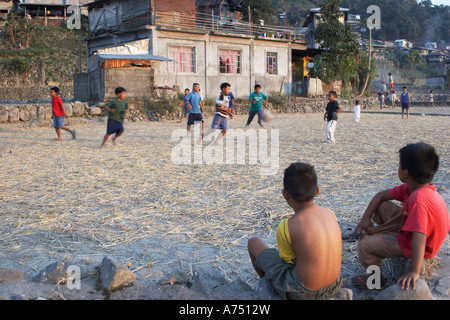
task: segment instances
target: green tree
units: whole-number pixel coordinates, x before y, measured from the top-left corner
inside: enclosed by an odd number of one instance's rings
[[[342,23],[340,20],[342,16],[342,12],[340,12],[340,0],[328,0],[321,8],[318,18],[319,22],[313,33],[316,42],[320,44],[320,48],[324,51],[314,58],[318,66],[317,71],[321,80],[330,83],[338,79],[343,80],[343,86],[347,87],[350,81],[356,77],[356,71],[358,67],[359,60],[358,59],[361,49],[356,37],[353,33],[351,27]]]
[[[272,0],[244,0],[242,6],[244,9],[244,20],[249,21],[251,15],[251,20],[253,24],[258,24],[260,20],[263,20],[266,25],[271,25],[275,24],[276,20],[275,15],[277,14],[276,10],[272,6]],[[251,12],[247,11],[249,7]]]

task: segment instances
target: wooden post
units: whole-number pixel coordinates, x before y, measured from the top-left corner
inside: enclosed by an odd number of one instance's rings
[[[44,6],[44,25],[47,26],[47,6]]]
[[[364,86],[361,93],[360,92],[360,96],[363,96],[367,87],[370,75],[371,65],[371,54],[372,48],[371,44],[372,40],[372,28],[369,28],[369,45],[368,62],[368,73],[365,82]]]

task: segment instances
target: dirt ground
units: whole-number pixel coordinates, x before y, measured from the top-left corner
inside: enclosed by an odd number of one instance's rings
[[[63,133],[63,142],[54,142],[55,132],[51,125],[0,124],[0,267],[23,269],[29,278],[53,261],[78,259],[82,264],[98,263],[106,254],[130,267],[141,280],[158,281],[175,270],[191,271],[197,266],[210,266],[221,271],[227,279],[241,278],[252,286],[257,279],[247,254],[247,240],[254,236],[262,237],[272,246],[276,245],[276,226],[292,212],[281,195],[283,170],[292,162],[301,161],[313,164],[318,174],[321,191],[315,200],[317,204],[332,209],[338,218],[343,233],[348,233],[357,223],[369,201],[378,191],[397,185],[398,150],[408,143],[423,141],[434,145],[441,158],[440,168],[433,181],[439,193],[450,203],[449,128],[450,116],[411,115],[409,119],[402,119],[396,108],[397,115],[362,111],[360,124],[354,122],[352,113],[341,113],[336,132],[337,143],[326,144],[325,124],[322,114],[277,114],[265,128],[270,133],[279,130],[279,168],[274,175],[261,175],[259,168],[264,164],[173,164],[172,151],[180,142],[170,140],[172,132],[185,126],[174,122],[129,122],[125,124],[126,132],[114,147],[110,141],[105,149],[99,149],[107,124],[102,120],[70,119],[70,125],[78,131],[78,140],[72,141],[69,133]],[[356,241],[344,241],[342,275],[349,278],[362,270],[356,256]],[[246,116],[238,116],[230,122],[230,129],[245,129]],[[436,113],[450,114],[448,108],[437,108]],[[250,129],[259,130],[255,119]],[[211,125],[210,116],[205,122],[205,128]],[[426,113],[419,108],[410,112]]]

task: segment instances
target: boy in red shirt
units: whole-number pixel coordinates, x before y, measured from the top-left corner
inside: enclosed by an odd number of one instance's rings
[[[69,127],[65,125],[65,118],[68,117],[63,107],[63,103],[59,95],[60,91],[58,87],[52,87],[50,90],[50,94],[52,98],[51,102],[52,106],[53,116],[54,119],[53,124],[55,128],[58,138],[54,141],[62,141],[61,134],[61,129],[65,130],[72,134],[72,137],[75,141],[76,137],[76,131],[69,129]]]
[[[437,254],[449,231],[449,214],[446,203],[438,193],[431,182],[439,166],[439,157],[431,145],[422,142],[408,145],[399,150],[400,158],[398,172],[399,179],[404,184],[380,192],[372,199],[355,231],[360,233],[358,244],[358,253],[361,264],[366,268],[372,265],[381,266],[382,258],[395,257],[405,257],[411,259],[409,271],[398,279],[397,284],[401,284],[402,288],[408,290],[410,283],[415,290],[415,282],[419,278],[424,258],[428,259],[432,258]],[[367,281],[371,274],[358,276],[352,279],[353,284],[361,289],[367,289]],[[402,207],[388,200],[396,200],[404,203]],[[377,227],[372,223],[377,222]]]

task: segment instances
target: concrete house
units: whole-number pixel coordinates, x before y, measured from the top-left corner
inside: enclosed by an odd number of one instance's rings
[[[87,73],[74,75],[74,86],[75,94],[79,99],[102,101],[112,97],[114,88],[119,85],[127,88],[128,96],[156,98],[164,94],[164,90],[172,88],[178,91],[190,88],[194,82],[200,83],[202,95],[207,98],[216,98],[221,82],[229,82],[236,97],[247,98],[256,83],[261,84],[266,92],[276,91],[291,95],[293,90],[294,76],[292,70],[292,64],[302,61],[308,54],[305,42],[296,34],[294,29],[283,28],[283,33],[293,33],[283,38],[262,36],[269,33],[256,26],[240,22],[233,26],[217,23],[198,23],[198,12],[194,0],[111,0],[105,1],[99,0],[87,4],[90,25],[89,36],[87,40]],[[240,1],[234,1],[222,6],[222,10],[231,10],[230,14],[223,12],[214,20],[229,16],[238,9],[236,5]]]

